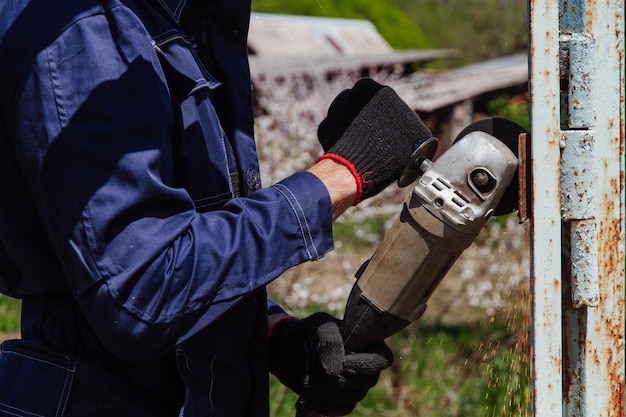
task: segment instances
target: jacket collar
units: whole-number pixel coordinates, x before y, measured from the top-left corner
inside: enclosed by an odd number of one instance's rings
[[[187,1],[188,0],[157,0],[174,20],[177,22],[179,22],[180,17]]]

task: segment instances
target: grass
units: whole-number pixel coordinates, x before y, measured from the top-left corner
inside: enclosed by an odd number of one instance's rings
[[[13,334],[19,332],[21,303],[20,300],[7,297],[0,294],[0,338],[2,338],[2,334]]]
[[[382,374],[378,384],[357,407],[351,416],[408,417],[420,415],[432,417],[476,417],[495,416],[516,417],[529,415],[530,391],[527,327],[528,319],[504,312],[485,321],[469,324],[445,325],[418,322],[387,340],[396,357],[393,366]],[[272,377],[271,396],[271,416],[276,417],[293,416],[296,396]]]

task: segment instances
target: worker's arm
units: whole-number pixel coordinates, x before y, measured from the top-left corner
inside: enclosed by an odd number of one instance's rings
[[[353,205],[357,198],[357,186],[354,178],[347,167],[331,160],[325,159],[318,162],[307,170],[312,173],[320,179],[328,191],[331,200],[333,217],[333,221],[348,208]]]

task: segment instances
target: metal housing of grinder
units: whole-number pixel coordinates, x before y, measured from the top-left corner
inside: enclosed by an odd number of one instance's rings
[[[517,154],[517,136],[525,131],[521,127],[505,119],[485,119],[469,126],[458,136],[453,145],[434,162],[430,161],[436,148],[427,143],[418,149],[400,182],[403,187],[417,180],[398,217],[368,262],[361,267],[347,304],[343,322],[343,334],[347,349],[355,348],[376,340],[381,340],[397,332],[419,318],[426,309],[428,300],[437,286],[464,250],[470,246],[492,215],[504,214],[513,211],[517,205],[517,186],[518,159]]]

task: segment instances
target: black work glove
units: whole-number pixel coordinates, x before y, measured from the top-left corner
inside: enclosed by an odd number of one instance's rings
[[[424,142],[433,136],[418,116],[390,87],[381,85],[368,78],[357,81],[353,88],[345,90],[336,97],[329,108],[328,114],[318,127],[318,138],[325,152],[319,159],[331,159],[348,167],[354,175],[359,193],[355,205],[364,199],[374,196],[400,177],[412,154]]]
[[[306,408],[327,416],[341,416],[349,414],[357,404],[377,382],[381,372],[390,366],[393,360],[393,354],[384,342],[379,342],[357,352],[345,352],[342,338],[339,328],[341,321],[328,314],[319,312],[303,319],[289,319],[279,322],[272,331],[269,338],[270,370],[282,383],[300,395],[296,405],[299,409]]]

